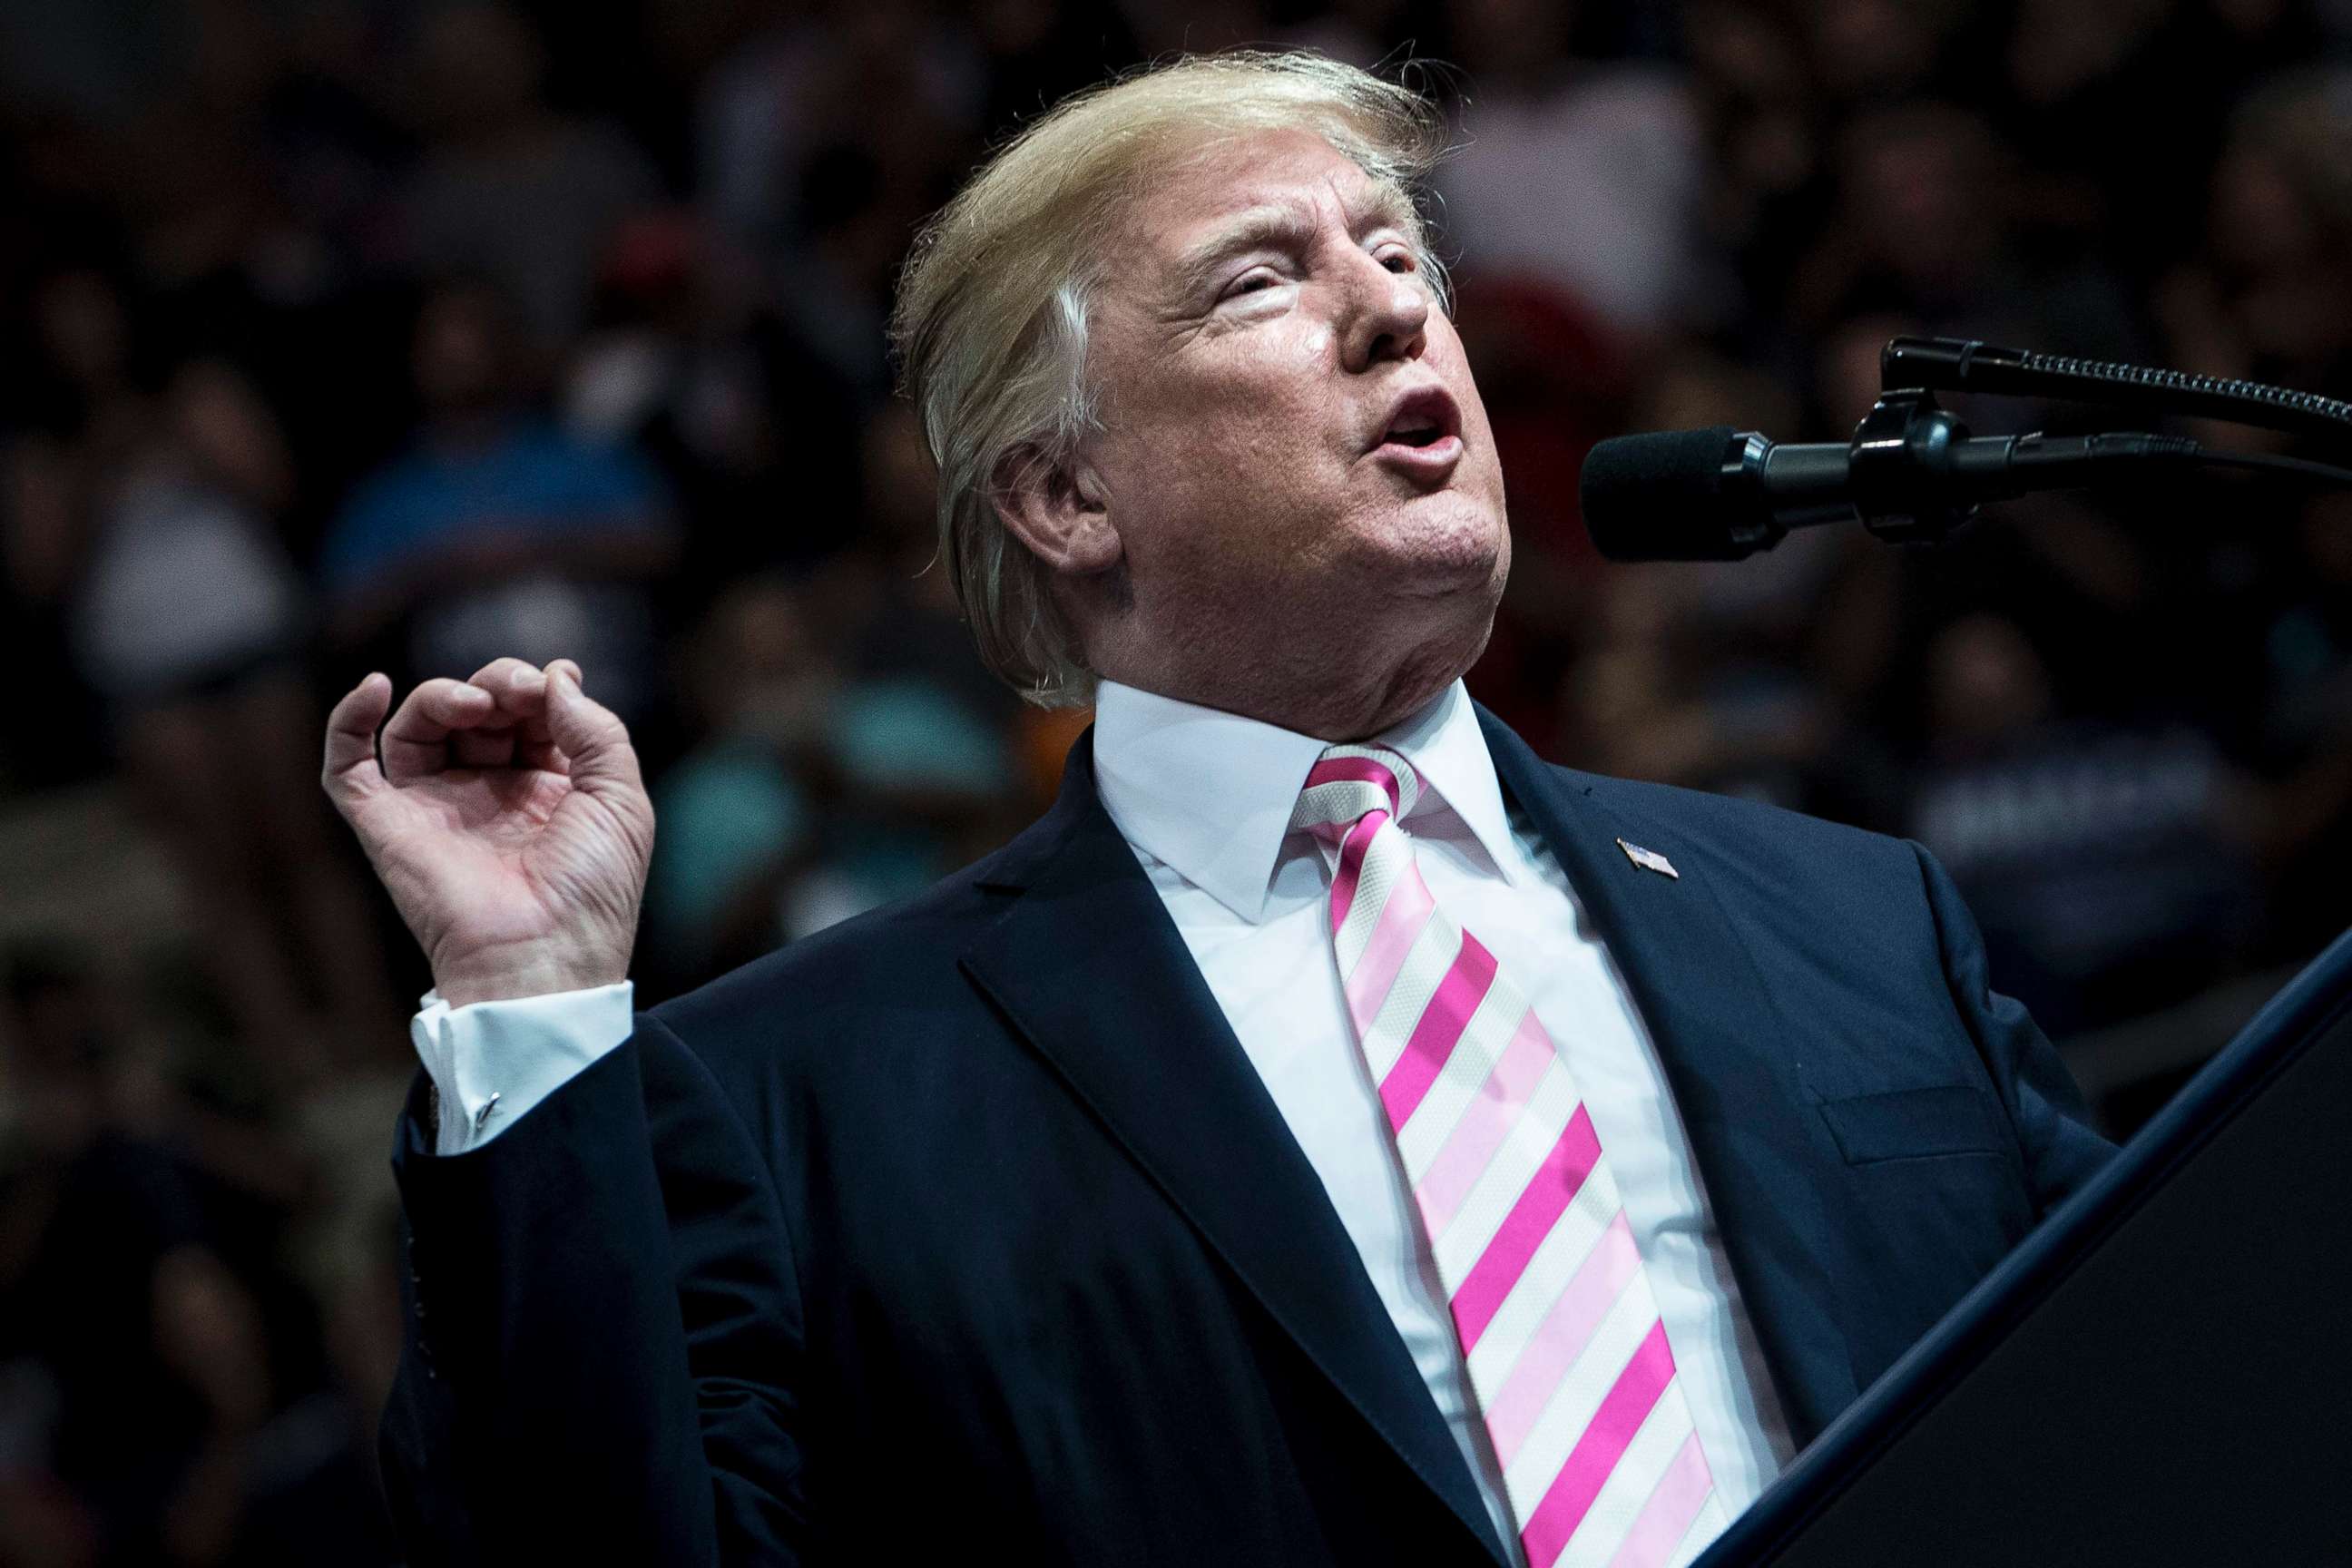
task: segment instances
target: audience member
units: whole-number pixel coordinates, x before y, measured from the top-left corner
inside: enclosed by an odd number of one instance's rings
[[[617,223],[657,195],[656,174],[641,151],[613,127],[563,115],[543,98],[541,43],[515,16],[495,5],[457,3],[427,12],[412,64],[421,86],[420,104],[435,142],[405,198],[415,252],[426,269],[441,273],[474,273],[488,278],[519,303],[538,347],[553,348],[565,342],[584,321],[596,263]]]
[[[1640,336],[1667,331],[1702,316],[1696,262],[1701,197],[1703,141],[1696,103],[1682,73],[1650,63],[1579,59],[1570,53],[1570,18],[1581,13],[1539,0],[1472,0],[1454,9],[1454,40],[1468,84],[1462,110],[1463,150],[1439,174],[1445,237],[1486,273],[1539,278],[1621,332]]]
[[[404,679],[473,672],[503,652],[542,662],[562,654],[578,659],[607,703],[636,719],[655,705],[660,671],[652,584],[675,558],[678,538],[667,489],[643,456],[624,446],[578,439],[532,405],[523,338],[504,298],[486,283],[445,284],[429,294],[416,319],[412,373],[425,417],[405,452],[358,485],[326,539],[320,565],[331,635],[344,647],[373,650]]]

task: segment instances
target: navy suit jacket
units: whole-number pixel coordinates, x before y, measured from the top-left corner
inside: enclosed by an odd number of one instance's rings
[[[638,1019],[635,1035],[478,1151],[435,1158],[419,1080],[394,1152],[409,1230],[408,1341],[383,1428],[388,1491],[414,1563],[770,1563],[1002,1552],[1025,1563],[1484,1563],[1501,1556],[1474,1481],[1319,1183],[1240,1047],[1156,893],[1097,799],[1089,741],[1078,743],[1055,808],[1003,850],[912,900],[793,944]],[[1918,847],[1751,804],[1553,768],[1482,711],[1501,784],[1550,846],[1625,975],[1657,1045],[1773,1381],[1799,1441],[1811,1438],[2106,1156],[2054,1052],[2018,1005],[1990,992],[1976,930],[1947,879]],[[1667,856],[1678,879],[1634,866],[1619,838]]]

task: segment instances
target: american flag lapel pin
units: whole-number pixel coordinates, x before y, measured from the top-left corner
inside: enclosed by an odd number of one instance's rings
[[[1618,837],[1615,841],[1633,866],[1675,879],[1679,879],[1679,873],[1668,858],[1663,855]]]

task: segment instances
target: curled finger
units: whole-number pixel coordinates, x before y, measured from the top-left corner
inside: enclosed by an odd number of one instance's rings
[[[545,702],[545,675],[538,667],[520,658],[505,657],[491,661],[473,675],[467,682],[488,692],[503,712],[519,715],[543,713]]]
[[[467,682],[443,678],[423,682],[408,696],[382,733],[385,773],[394,780],[440,772],[448,765],[448,742],[451,734],[500,722],[496,703],[488,692]]]

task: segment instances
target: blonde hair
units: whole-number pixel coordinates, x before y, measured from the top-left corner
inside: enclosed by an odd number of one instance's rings
[[[1059,468],[1098,425],[1098,393],[1086,375],[1089,305],[1113,265],[1105,247],[1155,172],[1202,144],[1263,130],[1308,130],[1403,200],[1425,273],[1444,305],[1444,270],[1432,252],[1414,201],[1446,146],[1444,116],[1419,90],[1309,52],[1237,51],[1182,58],[1128,73],[1066,99],[1009,141],[919,234],[901,278],[891,337],[939,475],[940,554],[986,665],[1030,701],[1045,708],[1091,702],[1096,679],[1051,590],[1052,570],[1008,533],[995,510],[1000,472],[1013,458]]]

